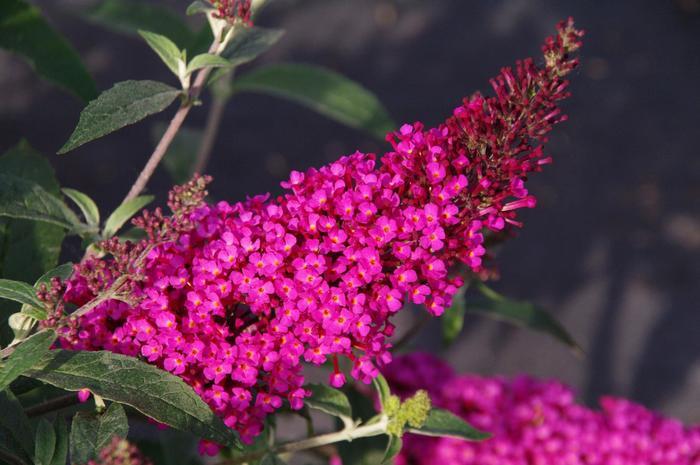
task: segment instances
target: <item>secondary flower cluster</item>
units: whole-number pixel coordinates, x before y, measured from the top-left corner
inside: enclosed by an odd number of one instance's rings
[[[557,37],[548,39],[544,48],[546,65],[538,69],[530,59],[519,63],[515,73],[506,68],[492,83],[497,97],[485,98],[478,94],[465,101],[444,124],[426,130],[421,123],[405,125],[388,137],[394,146],[378,168],[374,154],[355,153],[319,169],[291,173],[290,179],[282,184],[287,193],[271,201],[267,195],[253,197],[242,203],[203,204],[205,179],[198,178],[171,194],[172,217],[157,211],[139,220],[150,238],[136,246],[113,241],[102,246],[111,253],[104,259],[91,258],[79,265],[66,293],[66,300],[80,307],[128,275],[130,280],[117,290],[123,300],[106,300],[63,331],[62,344],[81,351],[104,349],[140,357],[183,378],[247,442],[261,431],[266,416],[288,402],[292,409],[301,408],[307,392],[302,386],[301,361],[319,365],[329,361],[334,365],[329,384],[340,388],[347,378],[339,368],[339,357],[350,359],[352,377],[368,383],[391,358],[389,338],[395,329],[388,319],[408,301],[425,305],[432,314],[440,316],[463,281],[448,274],[451,266],[461,262],[477,273],[483,268],[485,230],[498,232],[517,224],[516,210],[535,205],[524,185],[526,175],[548,162],[539,145],[552,124],[562,119],[555,104],[567,95],[564,77],[577,62],[569,55],[578,49],[580,34],[570,21],[559,25]]]
[[[145,457],[137,447],[126,440],[115,436],[110,443],[104,449],[100,451],[98,459],[89,461],[87,465],[153,465],[152,461]]]
[[[434,405],[450,410],[481,430],[491,432],[494,437],[482,442],[470,442],[449,438],[430,438],[408,434],[404,438],[404,446],[396,465],[675,465],[700,465],[700,426],[685,428],[680,421],[665,418],[625,399],[604,396],[600,402],[600,410],[593,410],[576,403],[574,390],[556,381],[540,381],[524,376],[511,380],[454,374],[451,369],[438,359],[427,354],[413,354],[396,360],[385,369],[385,375],[395,391],[406,397],[418,389],[430,389]],[[439,386],[435,383],[436,375],[440,376]]]
[[[250,24],[251,14],[251,0],[210,0],[211,4],[217,9],[217,17],[224,19],[232,23],[237,19],[239,19],[246,24]]]

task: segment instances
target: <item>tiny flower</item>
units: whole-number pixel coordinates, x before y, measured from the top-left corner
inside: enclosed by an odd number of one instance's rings
[[[78,391],[77,395],[80,403],[84,403],[90,398],[91,394],[90,390],[86,388],[83,388]]]

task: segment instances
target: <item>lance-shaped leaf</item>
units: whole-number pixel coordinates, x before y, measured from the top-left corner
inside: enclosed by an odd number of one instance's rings
[[[163,35],[143,30],[139,30],[138,33],[176,76],[179,76],[179,63],[182,58],[182,53],[175,43],[167,37]]]
[[[231,62],[224,58],[214,54],[204,53],[196,56],[189,62],[186,69],[186,73],[189,74],[199,69],[210,67],[222,68],[227,67],[231,67]]]
[[[0,390],[0,426],[0,446],[4,446],[9,453],[24,460],[25,462],[30,463],[34,455],[34,434],[30,423],[20,403],[9,389]]]
[[[74,266],[72,262],[67,262],[52,269],[48,271],[38,278],[34,286],[36,288],[41,284],[49,284],[52,278],[57,277],[64,281],[70,278],[73,272]]]
[[[74,189],[67,188],[63,188],[62,192],[74,202],[80,209],[89,226],[98,226],[100,219],[99,209],[95,203],[90,197],[83,193]]]
[[[0,279],[0,299],[6,299],[11,300],[40,309],[45,308],[41,301],[37,297],[35,288],[28,284],[23,282],[3,279]]]
[[[311,391],[311,397],[305,399],[305,404],[312,408],[340,418],[347,425],[352,425],[352,409],[348,397],[340,390],[321,384],[309,384],[304,387]]]
[[[122,203],[109,217],[106,221],[103,233],[103,238],[110,238],[120,230],[122,226],[136,214],[153,200],[153,196],[147,195],[149,196],[139,196]]]
[[[11,218],[1,218],[0,223],[0,277],[23,281],[31,281],[52,267],[56,266],[65,234],[65,229],[54,224]],[[25,141],[21,142],[0,157],[0,172],[37,183],[50,194],[58,196],[60,192],[52,167],[44,157],[28,145]]]
[[[34,461],[35,465],[51,465],[55,451],[56,443],[56,433],[52,424],[47,419],[43,418],[38,421],[35,438],[35,446]]]
[[[512,300],[492,290],[482,283],[478,283],[478,289],[485,298],[482,302],[468,302],[467,311],[480,313],[519,326],[543,332],[548,334],[571,348],[577,356],[583,356],[583,350],[567,331],[551,314],[531,303]]]
[[[35,334],[19,344],[16,348],[0,368],[0,390],[4,389],[8,386],[18,377],[24,373],[41,360],[50,348],[56,338],[56,333],[52,330],[45,330]]]
[[[220,55],[230,62],[231,67],[235,67],[252,61],[276,43],[284,34],[284,30],[256,27],[251,27],[239,30],[227,45]],[[209,84],[222,77],[228,70],[226,69],[214,70],[209,79]]]
[[[379,374],[373,380],[373,385],[377,391],[381,406],[382,406],[382,410],[391,396],[391,392],[387,381],[383,375]]]
[[[383,106],[373,94],[355,82],[335,72],[321,67],[297,64],[276,64],[259,68],[236,79],[232,86],[235,92],[255,92],[273,95],[294,101],[348,126],[364,130],[375,136],[383,139],[387,133],[396,127]]]
[[[390,435],[388,439],[387,447],[386,447],[383,458],[380,465],[388,465],[392,464],[395,457],[400,453],[403,443],[402,439],[396,436]]]
[[[233,66],[238,66],[251,61],[267,50],[278,41],[285,32],[280,29],[276,29],[256,27],[250,27],[241,30],[235,35],[222,51],[221,56],[229,60]]]
[[[207,13],[215,9],[212,4],[201,0],[195,0],[187,7],[186,13],[188,16],[200,13]]]
[[[169,9],[151,2],[145,2],[141,0],[101,0],[85,11],[84,16],[89,20],[102,25],[118,32],[129,34],[135,34],[140,30],[150,31],[170,38],[181,48],[186,48],[195,41],[195,36],[180,16]]]
[[[92,412],[78,412],[73,419],[70,438],[71,462],[75,465],[82,465],[97,458],[101,450],[105,448],[115,436],[125,438],[128,432],[128,421],[123,407],[117,403],[112,403],[103,414],[99,414]]]
[[[413,428],[408,429],[409,432],[421,435],[430,436],[452,437],[457,439],[474,440],[474,441],[488,439],[490,434],[477,430],[461,418],[446,410],[433,408],[430,411],[427,418],[422,427],[413,429]]]
[[[164,110],[180,95],[180,91],[164,83],[147,80],[142,81],[128,80],[116,84],[110,89],[104,92],[96,99],[90,102],[82,112],[77,126],[67,142],[57,153],[61,154],[66,153],[88,142],[98,138]]]
[[[86,70],[78,55],[71,45],[45,21],[38,9],[24,0],[1,0],[0,5],[0,47],[19,54],[27,60],[36,70],[40,75],[73,93],[85,101],[93,99],[97,94],[96,86],[92,78]]]
[[[194,391],[178,377],[151,365],[146,364],[135,358],[109,352],[75,352],[60,350],[52,350],[42,361],[25,375],[69,391],[76,391],[85,388],[106,399],[127,405],[160,422],[221,444],[238,444],[236,432],[226,427],[223,423]]]
[[[0,173],[0,216],[26,219],[51,223],[69,229],[74,229],[80,225],[78,218],[60,199],[49,193],[36,183],[14,176]]]
[[[51,465],[65,465],[67,457],[69,444],[69,435],[66,421],[62,416],[58,416],[55,421],[56,443],[55,450],[51,461]]]

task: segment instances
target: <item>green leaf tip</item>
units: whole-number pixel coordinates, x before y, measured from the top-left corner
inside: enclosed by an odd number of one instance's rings
[[[164,110],[180,95],[182,91],[160,82],[148,80],[127,80],[116,84],[111,88],[101,93],[99,97],[89,103],[81,113],[77,126],[66,143],[57,153],[64,154],[84,144],[139,121],[149,116]]]

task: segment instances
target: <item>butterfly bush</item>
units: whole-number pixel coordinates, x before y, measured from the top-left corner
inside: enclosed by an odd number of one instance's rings
[[[340,388],[347,380],[340,362],[348,359],[350,376],[368,384],[391,359],[389,338],[395,330],[389,319],[408,302],[424,305],[431,314],[440,316],[464,281],[449,272],[459,263],[476,273],[484,271],[487,254],[485,234],[498,234],[520,225],[518,210],[535,206],[535,199],[524,186],[528,175],[550,162],[541,147],[553,125],[565,119],[556,104],[568,96],[566,75],[576,66],[581,34],[569,19],[543,45],[544,63],[539,68],[531,58],[518,62],[514,70],[506,67],[491,83],[496,96],[485,97],[478,93],[466,99],[443,124],[426,129],[422,123],[406,124],[386,138],[393,148],[377,163],[376,155],[356,152],[319,169],[291,173],[280,196],[259,195],[238,203],[219,202],[210,206],[203,201],[208,178],[199,177],[170,193],[171,216],[156,210],[135,222],[148,233],[148,239],[136,244],[111,241],[101,245],[107,253],[104,258],[90,257],[78,265],[65,295],[66,302],[79,307],[129,277],[120,289],[120,298],[107,299],[62,331],[62,346],[78,350],[107,350],[139,357],[183,378],[248,443],[262,430],[266,416],[287,404],[293,409],[300,409],[309,393],[303,387],[302,362],[331,365],[330,385]]]
[[[456,375],[445,363],[431,355],[417,353],[399,358],[383,370],[393,390],[405,398],[420,388],[429,390],[433,404],[451,411],[478,428],[493,434],[491,439],[480,442],[471,442],[448,438],[436,438],[406,434],[397,465],[669,465],[700,465],[700,426],[689,428],[674,419],[665,418],[623,398],[601,397],[599,410],[594,410],[577,403],[572,389],[557,381],[541,381],[523,375],[511,380],[499,377],[483,377],[471,375]]]

